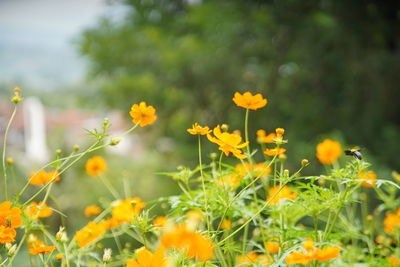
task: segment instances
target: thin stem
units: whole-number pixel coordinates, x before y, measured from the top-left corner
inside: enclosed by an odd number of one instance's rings
[[[6,152],[7,140],[8,132],[13,121],[17,110],[17,105],[15,105],[13,111],[6,128],[4,136],[3,150],[2,159],[3,170],[4,184],[5,195],[5,199],[8,200],[8,196],[7,179],[7,171],[6,156]]]
[[[200,135],[198,135],[198,153],[199,161],[200,175],[202,186],[204,198],[205,208],[206,214],[207,228],[209,232],[211,227],[210,220],[208,214],[208,199],[206,193],[204,177],[203,172],[202,160],[201,139]]]
[[[245,120],[245,142],[247,142],[247,147],[246,145],[248,157],[250,164],[252,164],[252,160],[250,152],[250,146],[248,134],[248,123],[249,113],[249,109],[246,109]]]
[[[221,176],[222,168],[222,162],[223,152],[221,152],[219,160],[219,172]]]
[[[120,198],[118,192],[116,190],[108,180],[101,174],[98,175],[98,176],[102,182],[105,186],[110,192],[114,197],[114,198],[118,199]]]
[[[24,234],[19,244],[18,245],[17,249],[16,249],[14,254],[11,258],[7,266],[11,267],[15,258],[19,251],[26,238],[27,234],[27,231],[25,230]]]

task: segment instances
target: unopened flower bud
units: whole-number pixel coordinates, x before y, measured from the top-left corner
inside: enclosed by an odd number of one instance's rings
[[[283,128],[276,128],[276,134],[278,137],[282,137],[285,131]]]
[[[122,140],[122,138],[117,137],[113,137],[110,142],[111,147],[112,146],[115,146],[119,144]]]
[[[28,239],[28,243],[32,243],[36,241],[37,241],[37,237],[33,234],[29,234]]]
[[[281,154],[278,156],[281,161],[285,161],[287,158],[288,157],[284,154]]]
[[[304,158],[301,162],[301,165],[304,167],[308,165],[309,165],[309,160],[305,159]]]
[[[55,255],[56,260],[61,261],[62,259],[63,258],[61,253],[59,253]]]
[[[19,93],[20,93],[20,88],[16,87],[18,88],[14,88],[14,95],[11,99],[12,102],[16,104],[20,102],[22,99],[22,98]]]
[[[73,147],[73,151],[78,151],[80,148],[80,146],[78,145],[74,145]]]
[[[223,132],[227,132],[229,129],[229,128],[228,124],[223,124],[221,125],[221,129]]]
[[[287,169],[286,168],[283,172],[283,174],[285,178],[289,177],[289,170]]]
[[[107,118],[104,118],[103,125],[105,126],[109,124],[109,118],[105,117]]]
[[[8,157],[6,160],[6,163],[9,165],[13,165],[14,163],[14,161],[12,157]]]
[[[111,261],[111,256],[112,252],[111,248],[106,248],[105,250],[104,248],[103,261],[103,262],[107,263]]]
[[[66,235],[65,229],[64,227],[60,227],[58,232],[56,234],[56,240],[63,243],[67,242],[68,240],[67,233]]]
[[[55,152],[57,156],[60,156],[62,152],[62,150],[61,149],[57,149]]]
[[[317,180],[318,184],[323,185],[325,183],[325,179],[322,178]]]
[[[373,220],[373,216],[371,215],[367,215],[366,217],[367,221],[372,221]]]
[[[6,246],[7,252],[7,256],[10,257],[14,256],[14,255],[16,252],[17,246],[16,244],[12,245],[10,244],[12,243],[7,243]]]
[[[218,155],[216,155],[218,154],[214,152],[210,154],[210,156],[211,160],[216,160]]]

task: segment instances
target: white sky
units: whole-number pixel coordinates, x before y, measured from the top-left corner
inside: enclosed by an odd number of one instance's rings
[[[124,15],[128,9],[121,4],[107,4],[105,0],[0,0],[0,84],[7,83],[16,83],[15,86],[22,86],[18,82],[35,88],[50,89],[78,83],[84,78],[86,71],[85,62],[78,56],[76,47],[71,43],[85,28],[95,24],[100,16],[105,15],[117,18]]]

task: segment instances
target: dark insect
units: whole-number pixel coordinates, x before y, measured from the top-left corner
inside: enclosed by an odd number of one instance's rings
[[[362,160],[362,155],[360,151],[361,150],[357,148],[353,148],[349,150],[345,150],[345,154],[350,156],[354,156],[356,158],[360,160]]]

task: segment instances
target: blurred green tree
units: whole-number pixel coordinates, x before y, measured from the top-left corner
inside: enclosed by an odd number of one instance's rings
[[[245,91],[260,92],[270,100],[266,111],[253,113],[253,125],[271,130],[278,126],[282,126],[302,140],[316,142],[314,138],[320,134],[341,130],[349,143],[364,146],[392,168],[400,167],[400,160],[397,156],[400,136],[400,106],[394,102],[400,98],[397,79],[400,72],[400,20],[398,15],[400,2],[396,1],[358,0],[354,1],[336,0],[285,1],[251,0],[173,0],[128,0],[129,14],[118,22],[103,18],[95,27],[84,31],[79,42],[80,51],[91,62],[91,77],[100,81],[101,99],[111,106],[126,109],[133,103],[144,99],[157,107],[163,125],[158,127],[165,135],[179,137],[181,141],[190,140],[183,130],[195,121],[212,125],[226,121],[232,122],[234,128],[242,125],[243,111],[235,107],[231,100],[234,91]]]

